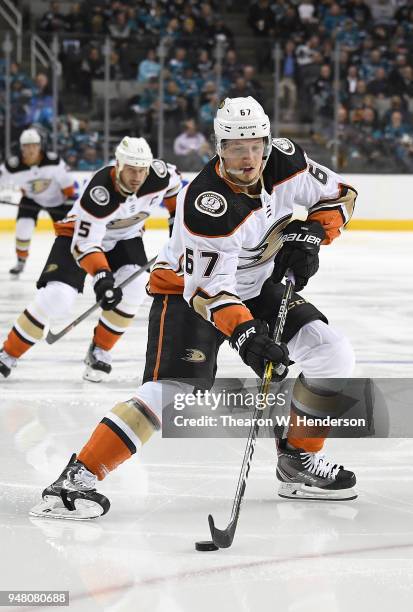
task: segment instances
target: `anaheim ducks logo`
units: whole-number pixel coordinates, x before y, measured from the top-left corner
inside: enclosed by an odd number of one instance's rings
[[[47,266],[44,272],[46,274],[51,273],[57,270],[58,269],[58,265],[53,263]]]
[[[198,349],[194,349],[190,348],[192,349],[185,349],[186,351],[186,356],[181,358],[181,359],[185,361],[199,363],[204,362],[206,361],[206,357],[204,353],[200,350]]]
[[[29,182],[30,188],[31,193],[35,194],[39,194],[42,193],[47,190],[51,183],[51,179],[44,179],[38,178],[40,179],[35,179]]]
[[[292,215],[286,215],[274,223],[268,230],[260,242],[255,246],[251,248],[245,248],[242,250],[251,253],[251,255],[239,255],[239,261],[246,261],[242,265],[238,265],[238,269],[246,269],[256,267],[264,264],[273,259],[283,244],[282,235],[283,230],[290,220]]]

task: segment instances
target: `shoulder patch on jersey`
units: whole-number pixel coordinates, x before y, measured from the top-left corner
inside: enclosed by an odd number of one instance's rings
[[[263,207],[260,198],[252,198],[242,193],[234,192],[216,172],[215,168],[218,158],[214,157],[187,187],[184,200],[184,224],[189,231],[194,234],[207,237],[219,237],[228,236],[235,232],[254,211]]]
[[[160,178],[164,178],[166,175],[168,170],[166,165],[165,162],[159,159],[154,159],[151,164],[152,167],[154,171]]]
[[[93,187],[90,191],[90,196],[93,201],[97,204],[101,206],[105,206],[109,203],[110,199],[110,195],[107,188],[101,185]]]
[[[80,199],[80,205],[86,212],[99,219],[102,219],[113,214],[126,199],[126,197],[116,190],[112,178],[113,166],[105,166],[94,174],[85,189]]]
[[[287,155],[293,155],[295,152],[295,148],[294,144],[288,139],[286,138],[273,138],[272,143],[278,150]]]
[[[224,215],[227,210],[228,206],[226,199],[220,194],[216,192],[212,191],[207,191],[200,194],[195,200],[194,204],[196,209],[202,213],[206,214],[210,216],[217,217]]]
[[[11,156],[7,161],[8,166],[11,168],[17,168],[20,162],[19,158],[16,156]]]

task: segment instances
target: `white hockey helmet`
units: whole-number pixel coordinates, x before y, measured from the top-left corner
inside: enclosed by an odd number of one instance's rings
[[[226,140],[259,138],[261,136],[264,140],[264,159],[268,157],[271,151],[272,143],[269,118],[262,107],[251,95],[247,97],[229,98],[225,98],[218,109],[214,122],[214,129],[217,154],[222,158],[222,142]]]
[[[128,165],[136,167],[140,167],[149,168],[153,160],[152,152],[147,142],[144,138],[138,138],[125,136],[117,147],[115,153],[115,157],[118,163],[119,171],[122,171],[124,165]]]
[[[34,129],[34,128],[30,128],[25,130],[21,133],[19,141],[21,146],[23,145],[30,144],[41,144],[41,137],[37,130]]]

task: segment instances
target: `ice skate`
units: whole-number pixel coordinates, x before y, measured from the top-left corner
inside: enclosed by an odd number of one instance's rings
[[[353,488],[356,483],[356,478],[354,473],[331,461],[322,452],[314,453],[308,452],[302,449],[293,449],[287,448],[287,440],[279,440],[277,447],[278,454],[277,477],[281,482],[279,493],[281,497],[299,500],[319,500],[338,501],[355,499],[358,495]]]
[[[17,363],[17,359],[11,356],[3,350],[0,350],[0,375],[1,373],[5,379],[11,374],[11,368],[16,367]]]
[[[16,265],[9,270],[9,272],[12,278],[17,279],[18,279],[20,275],[23,271],[25,267],[26,261],[25,259],[19,258],[18,259]]]
[[[96,476],[87,469],[73,454],[69,462],[57,480],[47,487],[42,494],[43,500],[31,509],[30,516],[51,518],[81,520],[96,518],[107,513],[110,507],[110,502],[106,497],[98,493],[95,488],[97,480]]]
[[[109,351],[106,351],[98,347],[93,343],[91,343],[84,361],[86,365],[86,368],[83,375],[83,379],[92,382],[101,382],[105,377],[105,375],[109,375],[112,369],[111,362],[111,355]]]

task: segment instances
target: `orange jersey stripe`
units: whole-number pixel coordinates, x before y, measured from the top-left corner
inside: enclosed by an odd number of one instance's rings
[[[161,315],[160,324],[160,328],[157,354],[155,367],[153,376],[153,380],[156,381],[158,376],[161,358],[162,348],[163,343],[164,325],[168,301],[168,295],[165,295],[163,302],[163,307]]]
[[[213,322],[218,329],[227,336],[231,336],[235,328],[240,324],[246,321],[254,319],[249,309],[244,305],[236,305],[232,304],[222,308],[213,313]]]
[[[101,252],[94,252],[85,256],[79,261],[79,265],[90,275],[94,276],[98,270],[111,270],[109,265],[105,254]]]
[[[332,241],[340,235],[340,228],[342,228],[344,224],[343,217],[339,210],[326,210],[313,213],[308,216],[308,220],[320,222],[324,229],[326,233],[326,237],[321,244],[326,245],[331,244]]]
[[[73,198],[75,195],[75,187],[76,186],[72,185],[62,189],[62,192],[66,198]]]
[[[60,236],[72,237],[74,233],[74,226],[75,226],[74,222],[69,222],[65,223],[59,222],[55,222],[54,225],[55,235]]]
[[[157,268],[151,272],[148,287],[149,294],[183,294],[184,288],[184,280],[183,276],[178,276],[173,270]]]
[[[165,196],[164,201],[165,206],[170,214],[174,213],[176,209],[176,195],[166,198]]]

